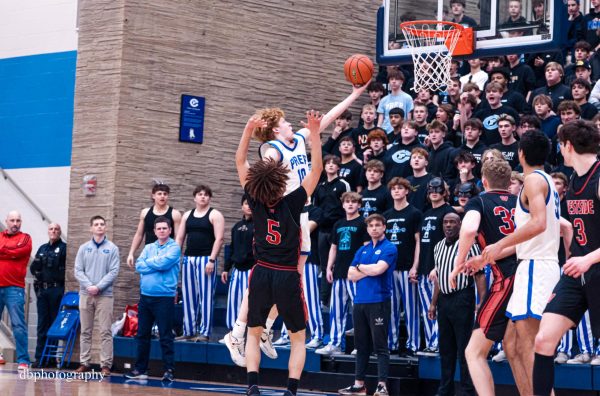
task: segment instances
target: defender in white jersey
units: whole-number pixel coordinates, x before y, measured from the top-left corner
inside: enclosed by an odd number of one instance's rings
[[[567,230],[570,226],[566,220],[561,221],[559,197],[551,177],[542,170],[550,149],[550,142],[540,130],[529,130],[520,139],[518,154],[524,173],[524,184],[519,195],[515,215],[516,230],[495,244],[486,247],[482,255],[485,262],[495,262],[496,258],[504,257],[508,251],[515,248],[519,262],[515,276],[513,292],[507,308],[507,316],[511,319],[505,335],[505,353],[509,359],[519,392],[524,395],[532,395],[532,378],[534,354],[534,342],[539,326],[541,316],[554,287],[560,278],[560,271],[558,263],[558,251],[561,229]]]
[[[263,159],[271,158],[284,163],[290,170],[285,195],[300,187],[303,179],[308,174],[309,166],[306,150],[306,143],[310,135],[309,129],[305,127],[294,133],[290,123],[286,121],[284,112],[278,108],[259,109],[247,123],[246,128],[251,128],[254,137],[263,143],[260,148],[260,154]],[[248,309],[248,294],[246,290],[240,309],[239,316],[231,332],[225,335],[224,339],[234,363],[245,368],[244,341]],[[324,130],[349,107],[365,90],[368,84],[359,87],[354,86],[351,94],[335,106],[322,117],[319,133]],[[310,232],[308,224],[308,211],[301,214],[301,253],[298,265],[299,274],[304,274],[304,265],[310,250]],[[272,344],[272,332],[271,327],[278,315],[275,305],[270,312],[260,344],[262,351],[270,358],[277,358],[277,353]]]

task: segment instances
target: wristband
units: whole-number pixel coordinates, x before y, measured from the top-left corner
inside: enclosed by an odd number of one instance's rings
[[[360,264],[357,264],[356,269],[360,272],[361,272],[359,268]]]
[[[209,262],[214,264],[216,261],[215,259],[209,258],[208,262],[209,260]]]

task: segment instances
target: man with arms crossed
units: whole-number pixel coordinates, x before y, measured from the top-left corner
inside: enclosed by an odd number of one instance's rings
[[[296,394],[306,355],[305,343],[306,311],[300,273],[298,266],[300,246],[300,216],[308,196],[314,191],[323,168],[322,164],[319,128],[322,118],[316,111],[307,112],[313,159],[312,168],[306,175],[300,187],[285,195],[289,171],[285,164],[273,160],[257,161],[251,168],[247,163],[247,154],[252,133],[255,127],[264,126],[265,122],[255,115],[248,121],[236,154],[236,165],[241,183],[249,197],[255,223],[255,255],[257,262],[252,271],[248,291],[248,333],[245,353],[247,366],[248,386],[247,395],[259,395],[258,380],[258,373],[260,361],[260,341],[270,310],[276,304],[289,332],[291,344],[288,385],[284,395],[291,396]]]
[[[534,343],[543,311],[553,289],[560,277],[560,269],[558,263],[558,252],[561,225],[559,197],[551,177],[542,170],[550,149],[548,138],[540,130],[531,130],[523,134],[519,146],[518,156],[524,172],[524,184],[518,198],[514,217],[517,230],[496,243],[487,246],[483,253],[483,262],[493,263],[503,257],[502,250],[515,246],[519,262],[515,276],[513,292],[507,307],[507,316],[512,320],[508,330],[508,340],[514,339],[514,354],[506,350],[508,356],[515,356],[511,363],[519,393],[525,395],[532,395],[532,376],[534,355],[533,351]],[[517,331],[513,339],[512,331]]]
[[[550,395],[554,381],[554,370],[553,363],[554,353],[559,342],[564,333],[577,325],[584,313],[588,309],[594,337],[600,337],[600,300],[597,295],[600,284],[600,266],[596,265],[600,260],[600,217],[596,211],[600,206],[600,163],[597,157],[597,151],[600,144],[600,137],[594,124],[579,120],[565,124],[558,133],[560,148],[566,165],[575,168],[566,196],[568,213],[574,228],[573,238],[570,246],[571,256],[563,267],[563,274],[553,292],[544,312],[538,333],[535,339],[535,359],[533,373],[533,390],[535,395]]]

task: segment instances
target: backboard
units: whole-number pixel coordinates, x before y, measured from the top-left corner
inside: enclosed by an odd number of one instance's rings
[[[416,20],[436,20],[453,21],[465,26],[473,27],[475,31],[475,52],[467,58],[503,55],[518,53],[528,53],[545,51],[560,48],[566,41],[567,10],[562,0],[383,0],[383,5],[379,8],[377,18],[377,39],[376,43],[377,63],[384,65],[412,63],[411,53],[400,27],[401,22]]]

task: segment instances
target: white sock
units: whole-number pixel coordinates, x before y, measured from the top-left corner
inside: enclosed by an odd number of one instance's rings
[[[267,331],[267,332],[271,330],[272,325],[274,324],[275,320],[268,318],[267,317],[265,330]]]
[[[244,338],[245,334],[246,326],[248,324],[244,323],[246,322],[236,321],[234,326],[232,330],[232,336],[238,339]]]

